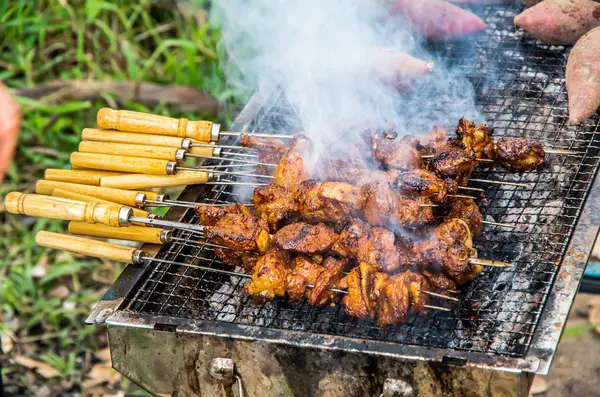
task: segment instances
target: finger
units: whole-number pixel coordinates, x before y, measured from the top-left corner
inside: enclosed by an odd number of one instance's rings
[[[0,82],[0,181],[2,181],[10,164],[15,148],[19,132],[20,124],[20,107],[5,87]]]

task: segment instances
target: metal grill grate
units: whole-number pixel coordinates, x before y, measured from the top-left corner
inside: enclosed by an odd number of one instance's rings
[[[512,21],[518,10],[487,7],[481,13],[488,25],[488,34],[466,48],[454,44],[437,47],[449,63],[455,64],[467,74],[474,85],[479,104],[497,136],[531,137],[539,140],[547,147],[571,149],[583,154],[567,156],[549,155],[549,165],[545,170],[522,174],[509,173],[500,168],[473,176],[531,184],[529,188],[486,185],[487,208],[483,211],[486,220],[518,224],[518,230],[510,230],[486,227],[482,236],[474,241],[481,257],[516,263],[515,269],[486,268],[462,294],[453,314],[440,312],[409,318],[405,324],[382,329],[370,322],[351,318],[338,306],[324,309],[280,300],[260,305],[253,302],[242,289],[247,279],[154,262],[124,307],[132,312],[200,320],[208,320],[400,343],[518,357],[525,355],[546,300],[599,164],[598,119],[590,120],[583,126],[567,126],[567,103],[563,77],[567,54],[564,48],[543,45],[515,30]],[[275,95],[262,108],[250,129],[277,133],[299,130],[301,126],[289,124],[293,111],[279,95]],[[214,261],[212,252],[181,233],[186,242],[163,247],[157,258],[226,269],[224,265]],[[244,197],[237,197],[230,186],[213,186],[209,192],[197,201],[214,202],[244,201]],[[198,219],[190,209],[182,220],[198,224]]]

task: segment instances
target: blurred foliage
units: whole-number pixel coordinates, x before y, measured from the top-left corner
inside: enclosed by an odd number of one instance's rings
[[[193,86],[209,92],[224,105],[218,121],[227,125],[236,110],[239,89],[227,85],[222,71],[225,58],[218,46],[221,32],[208,21],[209,1],[176,2],[123,0],[118,2],[94,0],[0,0],[0,79],[10,88],[16,90],[55,80],[83,79],[144,81]],[[123,265],[77,257],[70,254],[48,251],[35,246],[34,235],[39,230],[64,231],[65,223],[11,216],[0,210],[0,330],[5,348],[11,347],[0,359],[4,361],[5,388],[20,395],[35,394],[41,384],[61,394],[81,392],[80,385],[96,360],[88,355],[107,344],[102,331],[82,325],[91,308],[122,269]],[[15,159],[6,179],[0,187],[0,197],[12,190],[33,191],[35,181],[41,178],[45,168],[68,168],[69,154],[76,150],[83,128],[95,126],[95,113],[101,107],[119,104],[122,108],[199,119],[202,114],[176,114],[166,103],[150,109],[136,103],[118,103],[110,94],[103,94],[103,101],[65,101],[55,104],[44,99],[36,100],[18,97],[23,109],[22,130]],[[10,365],[10,358],[18,354],[31,357],[58,370],[62,376],[47,380],[21,366]]]

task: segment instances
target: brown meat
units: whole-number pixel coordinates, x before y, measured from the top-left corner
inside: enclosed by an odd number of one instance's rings
[[[422,169],[400,174],[395,183],[396,189],[401,193],[406,195],[430,198],[433,203],[442,204],[446,201],[448,194],[455,194],[458,187],[457,182],[450,179],[443,180],[439,179],[436,175],[428,171]]]
[[[409,237],[400,235],[396,235],[395,244],[398,255],[399,268],[405,270],[414,267],[416,260],[416,255],[414,251],[414,241]]]
[[[379,135],[375,135],[372,151],[372,158],[387,169],[394,169],[406,171],[423,168],[423,161],[420,153],[417,149],[418,141],[415,143],[412,137],[404,137],[399,140],[395,140],[384,138]]]
[[[477,205],[473,199],[454,198],[447,203],[449,211],[445,219],[452,219],[454,218],[463,220],[468,226],[472,235],[477,236],[481,234],[483,223],[483,217]]]
[[[415,228],[435,223],[436,219],[433,212],[432,203],[430,199],[423,197],[418,197],[414,198],[400,198],[397,202],[397,209],[396,220],[398,224],[405,228]]]
[[[346,258],[356,258],[358,254],[358,241],[361,236],[369,232],[369,225],[358,219],[354,219],[339,235],[339,237],[331,247],[331,252],[336,255]]]
[[[443,127],[439,126],[435,126],[432,131],[422,135],[418,136],[419,142],[418,149],[422,155],[434,155],[438,153],[443,149],[447,148],[447,130]]]
[[[392,272],[399,268],[399,255],[395,245],[395,238],[394,233],[386,229],[378,227],[374,227],[367,234],[360,237],[358,243],[358,248],[357,259],[361,262],[365,262],[380,271],[387,272]]]
[[[462,149],[454,147],[447,147],[446,149],[438,153],[428,164],[427,169],[435,174],[441,179],[453,179],[461,186],[466,186],[474,168],[479,164],[474,155],[471,155]]]
[[[210,226],[214,226],[221,218],[227,214],[251,214],[250,210],[242,204],[237,203],[232,205],[226,206],[219,206],[207,204],[197,204],[194,209],[195,213],[199,216],[201,225]]]
[[[226,264],[232,267],[235,267],[243,265],[243,262],[239,254],[239,251],[235,251],[230,249],[224,248],[214,248],[215,257],[225,264]]]
[[[429,296],[423,291],[429,291],[430,289],[429,283],[428,283],[426,278],[419,274],[412,272],[408,271],[401,274],[407,279],[411,303],[411,307],[412,311],[419,313],[426,313],[426,309],[425,307],[429,302]]]
[[[257,217],[267,222],[269,225],[271,232],[275,232],[282,222],[292,217],[297,213],[297,209],[292,191],[283,187],[271,184],[265,187],[259,187],[254,190],[253,199]]]
[[[380,226],[392,225],[397,223],[397,216],[398,210],[397,208],[398,194],[392,190],[388,182],[372,182],[363,185],[361,189],[362,203],[362,211],[364,219],[371,225]]]
[[[437,226],[434,230],[433,237],[437,240],[447,244],[458,244],[467,246],[468,249],[473,247],[471,231],[466,221],[458,218],[449,218]]]
[[[472,154],[478,159],[490,159],[494,160],[496,155],[494,144],[492,140],[493,130],[482,124],[478,126],[473,122],[462,118],[459,121],[457,128],[456,133],[460,139],[461,146],[468,154]]]
[[[340,288],[346,289],[348,293],[342,298],[342,303],[348,315],[360,318],[373,318],[379,305],[379,296],[383,288],[383,284],[387,278],[387,275],[377,272],[375,268],[363,262],[358,266],[353,268],[340,283]]]
[[[269,247],[270,243],[269,229],[267,223],[250,214],[226,214],[212,227],[208,228],[206,232],[206,236],[209,242],[220,245],[226,246],[234,250],[243,251],[251,251],[261,253],[265,253]]]
[[[255,264],[252,274],[252,280],[244,286],[245,290],[256,299],[263,301],[273,300],[275,296],[284,296],[286,289],[286,284],[287,274],[291,267],[287,253],[278,249],[271,249]]]
[[[315,263],[307,257],[303,256],[299,256],[294,259],[292,271],[287,274],[287,291],[290,301],[301,301],[307,294],[307,285],[314,285],[314,284],[318,277],[326,268]]]
[[[304,156],[310,148],[311,143],[304,135],[296,135],[293,140],[287,153],[284,154],[274,170],[274,183],[277,185],[292,189],[294,186],[303,181],[309,179],[309,173],[304,164]]]
[[[423,270],[422,273],[424,277],[426,277],[428,282],[430,286],[430,290],[437,293],[444,294],[449,290],[454,291],[456,290],[456,283],[442,273],[437,273],[426,270]]]
[[[382,327],[397,323],[403,323],[408,313],[410,302],[410,295],[407,281],[403,274],[397,274],[388,278],[383,289],[383,292],[380,301],[378,316],[378,324]]]
[[[361,204],[360,189],[347,183],[337,182],[320,182],[313,180],[308,180],[299,184],[294,191],[294,196],[297,208],[300,214],[305,221],[312,223],[324,222],[339,223],[346,223],[359,213]]]
[[[497,161],[509,170],[520,172],[530,171],[542,167],[546,164],[545,159],[545,152],[543,146],[539,143],[531,139],[525,138],[501,138],[496,142],[497,154]]]
[[[325,270],[320,273],[314,282],[314,287],[308,292],[308,303],[315,306],[324,306],[333,300],[335,296],[334,292],[330,291],[331,288],[337,288],[340,281],[343,277],[343,273],[348,264],[348,261],[344,259],[338,259],[331,257],[327,257],[323,263]]]
[[[244,147],[253,148],[258,150],[262,152],[278,152],[282,154],[286,152],[289,149],[286,143],[281,140],[273,138],[269,138],[259,137],[247,134],[241,134],[240,145]]]
[[[319,224],[313,225],[301,222],[297,222],[286,226],[279,230],[273,237],[273,244],[281,249],[306,255],[321,254],[328,252],[332,245],[337,240],[338,236],[331,228],[323,224]]]

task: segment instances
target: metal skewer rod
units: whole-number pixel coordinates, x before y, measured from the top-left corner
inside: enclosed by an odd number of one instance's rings
[[[209,171],[218,174],[233,175],[242,176],[246,176],[258,178],[274,179],[274,177],[269,175],[252,174],[240,173],[225,171],[217,171],[210,169],[201,168],[187,167],[183,167],[177,166],[177,170],[190,171]]]
[[[242,146],[230,145],[215,145],[207,143],[199,143],[193,142],[190,147],[211,148],[232,149],[250,151],[256,151],[256,149]],[[258,155],[255,156],[258,157]]]
[[[494,267],[510,268],[514,267],[514,264],[508,263],[492,260],[486,260],[482,259],[470,258],[469,261],[470,263],[483,266]]]
[[[244,153],[240,153],[227,151],[222,151],[221,154],[234,156],[245,157],[254,158],[258,158],[259,156],[257,155]]]
[[[530,185],[525,183],[519,183],[504,181],[498,181],[483,179],[471,178],[468,180],[475,182],[487,183],[491,184],[504,185],[518,187],[523,187],[527,188],[531,186]]]
[[[517,228],[517,225],[513,224],[502,223],[489,221],[482,221],[483,224],[485,224],[497,226],[501,227],[510,228],[514,229]]]
[[[575,151],[566,150],[558,149],[544,149],[545,153],[551,154],[570,155],[581,155],[585,154],[585,152]]]
[[[458,190],[459,189],[470,191],[481,192],[486,192],[486,190],[485,189],[469,187],[462,186],[458,186]]]
[[[195,154],[186,153],[186,156],[207,159],[215,159],[223,161],[228,161],[245,164],[254,165],[272,166],[276,168],[277,164],[259,162],[257,161],[253,161],[238,159],[225,158],[221,157],[214,156],[210,156]]]
[[[245,135],[266,138],[287,139],[291,139],[295,138],[295,135],[283,134],[279,134],[257,133],[237,132],[225,131],[221,131],[220,130],[219,135],[226,136],[238,136]]]
[[[462,195],[458,194],[454,195],[448,194],[447,197],[459,198],[470,199],[475,199],[475,197],[470,196],[466,195]]]

